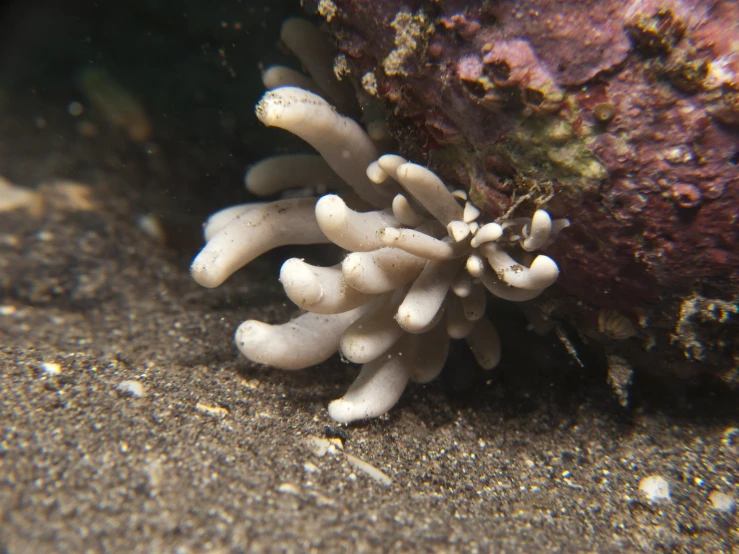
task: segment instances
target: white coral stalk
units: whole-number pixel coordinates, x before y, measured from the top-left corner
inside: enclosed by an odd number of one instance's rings
[[[302,198],[280,201],[262,205],[238,215],[208,241],[191,265],[191,273],[196,282],[208,288],[213,288],[219,286],[236,271],[264,253],[276,247],[291,244],[315,244],[329,242],[315,220],[314,211],[316,198]]]
[[[443,325],[437,325],[429,331],[421,335],[416,335],[417,339],[413,350],[410,354],[412,358],[410,379],[417,383],[427,383],[435,379],[441,372],[446,362],[448,356],[450,345],[449,335]]]
[[[476,321],[484,317],[486,308],[486,296],[484,287],[479,284],[473,286],[469,295],[461,299],[461,302],[464,308],[464,316],[471,321]]]
[[[357,212],[348,207],[340,197],[335,195],[325,195],[315,205],[315,218],[324,234],[334,243],[346,250],[364,252],[372,251],[384,246],[378,235],[379,231],[388,226],[398,225],[398,222],[392,214],[387,211],[374,211],[363,213]]]
[[[373,307],[350,326],[342,336],[340,344],[340,353],[351,362],[364,364],[377,358],[389,349],[403,336],[404,332],[393,318],[405,294],[406,290],[402,288],[387,294],[373,302]]]
[[[439,312],[448,291],[461,264],[461,260],[440,261],[432,260],[427,262],[422,272],[414,282],[398,310],[396,319],[402,328],[411,333],[419,333],[429,327]]]
[[[330,267],[319,267],[310,265],[299,259],[295,258],[285,261],[281,269],[279,279],[283,286],[288,297],[298,306],[311,312],[326,314],[335,314],[345,312],[370,302],[373,296],[358,291],[347,285],[344,281],[340,264]]]
[[[502,280],[513,287],[530,290],[541,290],[547,288],[555,282],[559,274],[558,268],[555,262],[549,257],[542,255],[536,257],[528,269],[514,260],[496,243],[488,242],[481,247],[481,251],[486,257],[491,266]]]
[[[467,335],[465,339],[478,363],[483,369],[488,370],[492,369],[498,365],[501,357],[501,345],[499,336],[496,330],[490,321],[486,318],[482,318],[476,322],[471,332]]]
[[[266,90],[272,90],[287,86],[297,87],[306,90],[323,97],[326,93],[309,77],[300,72],[284,66],[274,65],[269,67],[262,72],[262,82]]]
[[[342,263],[342,270],[346,283],[357,290],[369,294],[377,294],[390,291],[415,279],[420,273],[428,261],[424,258],[416,256],[399,249],[386,247],[370,252],[355,252],[347,255]]]
[[[239,326],[235,335],[235,341],[242,354],[252,361],[288,370],[302,369],[321,363],[329,358],[338,351],[340,338],[346,329],[368,309],[363,306],[341,314],[329,315],[305,313],[286,323],[279,325],[273,325],[253,320],[248,320]]]
[[[476,322],[466,317],[465,311],[460,298],[452,296],[447,298],[446,323],[447,335],[453,339],[462,339],[468,336]]]
[[[539,209],[533,215],[530,225],[524,226],[524,232],[525,240],[522,241],[521,245],[523,249],[529,252],[538,250],[545,246],[549,239],[552,228],[552,221],[549,215],[546,211]]]
[[[338,82],[333,72],[335,50],[322,32],[308,21],[298,18],[290,18],[283,23],[281,31],[281,40],[300,61],[310,74],[314,81],[333,103],[346,113],[353,111],[356,101],[352,87],[347,82]]]
[[[392,211],[394,215],[402,225],[409,227],[417,227],[424,222],[424,218],[418,214],[406,197],[401,194],[399,194],[394,197],[392,204]]]
[[[248,169],[245,176],[245,184],[248,191],[258,196],[267,196],[279,193],[289,189],[307,187],[311,188],[322,187],[330,189],[341,188],[345,186],[337,174],[333,171],[322,157],[314,154],[290,154],[270,157],[255,164]]]
[[[340,115],[333,107],[320,97],[305,90],[294,87],[284,87],[266,93],[257,106],[256,113],[260,121],[268,126],[274,126],[287,130],[303,139],[316,149],[334,171],[366,201],[375,206],[382,207],[387,206],[388,200],[376,191],[374,185],[366,175],[366,167],[377,158],[377,151],[373,142],[363,129],[353,120]]]
[[[438,176],[429,170],[419,165],[411,163],[406,163],[399,166],[396,171],[396,176],[401,185],[432,215],[446,227],[453,220],[463,220],[463,209],[452,195]]]
[[[396,404],[407,384],[411,374],[412,356],[407,355],[412,351],[413,341],[413,336],[405,336],[388,352],[370,362],[363,365],[359,375],[342,398],[332,401],[328,407],[329,414],[335,421],[346,423],[361,419],[377,417],[385,413]]]
[[[387,227],[380,231],[379,238],[384,245],[401,249],[412,254],[429,259],[442,260],[455,259],[463,256],[470,251],[469,244],[463,243],[446,241],[437,239],[423,232],[411,229]]]
[[[206,242],[211,240],[215,235],[226,227],[230,223],[239,217],[254,209],[267,204],[267,203],[254,202],[252,203],[240,204],[223,209],[216,212],[209,217],[203,227],[203,232]]]

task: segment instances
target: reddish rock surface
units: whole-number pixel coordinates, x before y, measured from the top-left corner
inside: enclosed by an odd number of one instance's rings
[[[348,0],[319,3],[356,84],[387,107],[403,152],[429,164],[449,181],[469,186],[473,198],[492,218],[507,213],[513,197],[531,196],[515,213],[525,213],[554,193],[546,208],[557,217],[568,216],[573,224],[550,250],[562,269],[559,285],[562,295],[582,302],[562,302],[551,314],[576,322],[580,335],[600,334],[608,352],[625,351],[633,365],[658,366],[660,371],[693,374],[704,369],[733,382],[739,370],[739,350],[731,336],[737,332],[737,300],[739,293],[739,148],[739,32],[739,3],[727,1],[505,1],[487,3],[441,0],[437,2]],[[598,310],[616,310],[639,327],[635,337],[615,343],[594,328]],[[704,346],[702,358],[692,355],[691,344]]]

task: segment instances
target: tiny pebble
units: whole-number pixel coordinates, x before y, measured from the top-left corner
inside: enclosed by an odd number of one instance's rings
[[[712,504],[714,509],[723,512],[733,512],[735,508],[735,500],[729,495],[725,493],[718,491],[714,491],[708,496]]]
[[[141,398],[145,396],[146,392],[144,386],[140,382],[132,380],[126,380],[121,382],[117,385],[117,389],[123,393],[127,393],[133,396]]]
[[[84,112],[84,108],[81,102],[73,101],[68,104],[67,109],[68,113],[74,117],[80,116]]]
[[[639,489],[650,501],[657,502],[664,500],[670,500],[670,489],[669,482],[664,478],[658,475],[654,475],[642,479],[639,484]]]
[[[286,482],[281,484],[277,487],[277,491],[281,493],[291,494],[292,495],[299,496],[300,494],[298,487],[291,483]]]
[[[61,371],[61,366],[56,363],[42,363],[41,366],[44,372],[50,375],[58,375]]]

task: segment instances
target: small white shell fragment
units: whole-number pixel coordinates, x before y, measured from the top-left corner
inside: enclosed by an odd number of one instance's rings
[[[350,454],[345,454],[347,460],[353,469],[360,471],[364,473],[374,480],[383,485],[388,486],[392,485],[392,479],[386,474],[377,468],[366,462]]]
[[[327,454],[334,455],[343,449],[343,445],[339,439],[326,439],[309,435],[304,442],[306,446],[312,453],[318,457],[322,457]]]
[[[144,386],[141,382],[133,380],[124,380],[117,385],[117,389],[123,393],[131,394],[129,395],[139,398],[146,396],[146,390]]]
[[[660,475],[653,475],[642,479],[639,484],[639,491],[646,496],[648,500],[652,502],[669,501],[670,499],[670,486],[668,481]]]
[[[467,194],[464,190],[458,189],[459,190],[455,190],[452,192],[452,196],[453,196],[459,200],[465,201],[469,198]]]
[[[734,498],[727,494],[716,490],[709,495],[709,499],[714,509],[721,512],[734,512],[736,504]]]
[[[284,482],[279,485],[276,490],[281,493],[288,494],[296,496],[300,496],[300,491],[298,487],[292,483]]]
[[[57,375],[61,372],[61,368],[60,364],[54,363],[41,363],[41,367],[44,372],[49,375]]]
[[[195,407],[196,410],[207,415],[218,417],[223,417],[227,416],[229,412],[225,408],[218,406],[213,406],[199,402],[198,402]]]
[[[137,224],[139,228],[156,241],[163,244],[166,243],[167,236],[165,228],[161,218],[160,218],[154,214],[149,213],[140,216],[137,220]]]

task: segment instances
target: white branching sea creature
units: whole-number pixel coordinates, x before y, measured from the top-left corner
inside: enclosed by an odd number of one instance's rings
[[[275,325],[253,320],[242,323],[236,333],[236,343],[243,354],[252,361],[290,370],[300,369],[319,364],[338,352],[348,361],[363,365],[358,377],[343,397],[330,403],[329,414],[335,421],[346,422],[383,415],[398,401],[409,380],[424,384],[439,375],[447,359],[450,339],[465,339],[482,369],[493,369],[500,361],[501,345],[497,332],[486,316],[486,291],[509,301],[526,301],[535,297],[557,280],[559,269],[549,256],[528,254],[546,248],[567,224],[538,209],[532,217],[482,223],[479,212],[462,191],[451,191],[432,171],[394,155],[380,155],[374,142],[357,122],[338,113],[321,95],[296,86],[282,86],[266,93],[257,106],[257,116],[265,125],[283,128],[310,143],[321,156],[306,155],[273,157],[253,167],[246,176],[247,188],[256,195],[271,195],[288,189],[343,184],[345,192],[233,206],[214,214],[205,225],[206,245],[192,263],[192,278],[205,287],[217,287],[241,267],[272,248],[289,244],[333,243],[348,252],[341,263],[330,267],[316,267],[294,257],[283,263],[279,278],[288,297],[306,312],[287,323]],[[291,79],[283,74],[278,81],[281,86]],[[519,250],[520,263],[509,252]]]

